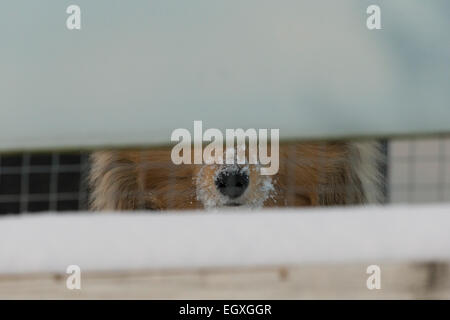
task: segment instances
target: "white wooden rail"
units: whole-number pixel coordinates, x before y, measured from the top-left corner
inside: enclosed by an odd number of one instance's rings
[[[85,271],[107,270],[216,267],[237,267],[325,263],[363,262],[380,263],[384,262],[450,260],[450,210],[448,206],[415,206],[390,207],[266,210],[261,212],[229,211],[214,212],[146,213],[52,215],[31,215],[0,219],[0,273],[40,272],[45,271],[64,272],[69,264],[79,265]]]
[[[295,210],[265,210],[261,212],[191,212],[160,214],[149,213],[95,214],[60,216],[53,215],[25,216],[0,219],[0,296],[6,297],[89,298],[107,297],[124,298],[194,298],[207,297],[264,298],[350,297],[376,298],[449,297],[450,225],[450,211],[448,206],[403,206],[399,207],[339,208]],[[74,264],[81,267],[85,286],[77,294],[65,288],[66,266]],[[366,267],[373,264],[381,266],[383,287],[380,292],[374,293],[366,288]]]

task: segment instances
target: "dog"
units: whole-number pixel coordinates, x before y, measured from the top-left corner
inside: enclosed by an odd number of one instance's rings
[[[114,150],[96,151],[91,156],[91,166],[89,181],[91,191],[90,206],[91,210],[130,210],[209,209],[224,207],[245,207],[250,208],[273,207],[292,207],[350,205],[377,203],[383,202],[383,176],[380,169],[384,159],[380,149],[380,143],[374,141],[360,142],[305,142],[281,144],[279,150],[279,172],[272,176],[260,175],[260,166],[252,164],[231,164],[175,165],[171,160],[171,148],[159,148],[143,150]]]

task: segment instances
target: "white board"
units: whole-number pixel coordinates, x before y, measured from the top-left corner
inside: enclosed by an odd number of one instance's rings
[[[76,0],[81,9],[81,30],[69,31],[66,27],[66,9],[73,1],[35,1],[17,0],[5,2],[0,13],[0,150],[71,148],[136,145],[168,144],[171,132],[176,128],[192,128],[193,120],[202,120],[207,128],[279,128],[282,138],[331,138],[355,136],[450,132],[450,50],[448,38],[450,3],[445,0],[426,1],[418,0],[370,1],[381,6],[382,30],[369,31],[366,26],[368,3],[357,0],[341,1],[198,0],[183,2],[136,0],[132,1]]]
[[[199,211],[171,213],[93,213],[65,215],[25,215],[17,217],[0,218],[0,273],[35,272],[64,272],[69,265],[76,264],[84,271],[107,270],[177,269],[207,267],[242,267],[344,263],[361,263],[378,264],[390,262],[450,261],[450,218],[448,205],[434,206],[416,206],[385,207],[264,210],[255,211],[229,210],[211,212]]]

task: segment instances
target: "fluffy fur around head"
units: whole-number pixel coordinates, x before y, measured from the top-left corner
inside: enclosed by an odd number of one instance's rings
[[[382,176],[380,172],[380,164],[384,161],[378,142],[336,142],[326,143],[313,142],[309,143],[293,143],[280,145],[280,171],[274,176],[260,176],[258,165],[244,165],[249,175],[249,185],[243,195],[233,201],[233,205],[241,205],[247,207],[301,206],[337,205],[375,203],[382,201]],[[214,181],[217,171],[223,169],[220,165],[174,165],[171,160],[169,148],[149,150],[97,151],[91,155],[92,164],[90,173],[91,199],[91,209],[96,210],[126,210],[147,209],[151,210],[213,208],[229,205],[229,200],[217,191]]]

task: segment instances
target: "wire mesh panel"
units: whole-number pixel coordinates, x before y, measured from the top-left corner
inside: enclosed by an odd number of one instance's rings
[[[88,200],[89,194],[87,179],[89,172],[89,153],[71,152],[73,153],[37,153],[5,154],[0,156],[0,214],[13,214],[27,212],[84,210],[88,208]],[[450,201],[450,135],[430,138],[392,139],[387,143],[388,155],[385,172],[386,200],[392,203],[412,203],[441,202]],[[174,201],[173,196],[179,194],[177,187],[177,177],[169,174],[167,197]],[[167,168],[161,167],[164,163],[146,163],[145,168],[151,168],[158,164],[158,170],[167,170],[172,171],[173,167]],[[293,195],[287,192],[286,196]],[[341,186],[348,189],[349,186]]]
[[[436,202],[446,202],[450,201],[450,136],[442,136],[437,138],[421,138],[394,140],[390,143],[390,147],[389,151],[390,155],[388,163],[389,167],[389,173],[390,201],[394,203],[413,203]]]
[[[0,155],[0,214],[26,212],[82,210],[87,208],[87,196],[85,180],[85,175],[87,171],[87,154],[77,153],[56,153],[36,154],[25,153],[13,155]]]

